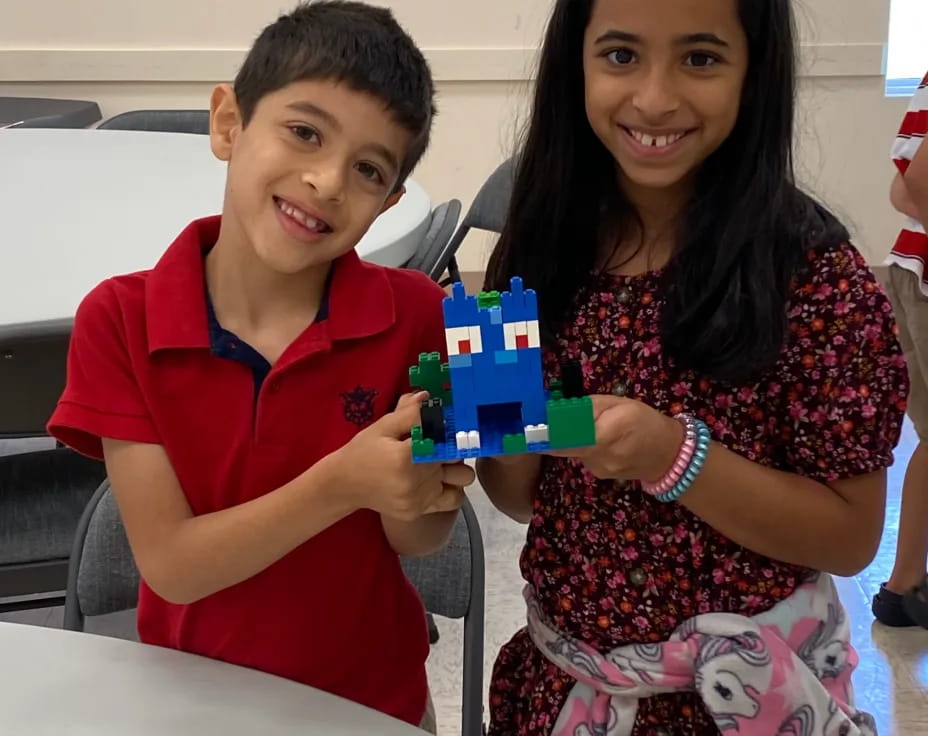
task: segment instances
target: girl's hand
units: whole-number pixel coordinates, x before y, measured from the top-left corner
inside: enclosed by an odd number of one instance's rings
[[[683,443],[685,430],[681,423],[638,401],[606,395],[592,395],[597,445],[587,448],[547,452],[551,456],[580,459],[593,475],[599,479],[657,481],[669,471]]]

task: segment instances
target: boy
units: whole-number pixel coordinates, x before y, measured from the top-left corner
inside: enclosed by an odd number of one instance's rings
[[[424,610],[400,567],[398,555],[427,554],[445,543],[474,472],[464,465],[413,466],[407,437],[418,416],[419,396],[403,396],[394,413],[388,413],[408,384],[408,366],[444,343],[440,289],[423,275],[364,264],[352,250],[377,216],[400,200],[405,179],[427,148],[433,114],[433,85],[426,61],[389,12],[352,2],[316,2],[303,5],[263,30],[232,85],[219,85],[211,97],[211,148],[229,166],[222,216],[191,223],[151,271],[112,278],[94,289],[77,311],[69,359],[68,384],[48,427],[52,435],[86,455],[103,458],[142,578],[137,622],[141,640],[244,665],[312,685],[418,725],[426,713],[428,644]]]
[[[900,336],[909,367],[911,388],[908,410],[920,442],[908,463],[903,489],[896,557],[891,577],[874,596],[872,610],[878,620],[889,626],[928,626],[928,579],[925,572],[928,561],[928,275],[924,269],[928,254],[928,237],[924,228],[928,220],[928,146],[922,145],[928,130],[928,76],[926,76],[911,103],[893,148],[893,157],[897,170],[891,192],[891,202],[899,212],[908,216],[909,220],[899,237],[888,260],[890,267],[888,289],[898,320]]]

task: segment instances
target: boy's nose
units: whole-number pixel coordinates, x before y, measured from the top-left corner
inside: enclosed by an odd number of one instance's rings
[[[345,178],[338,167],[320,167],[314,170],[303,173],[300,180],[309,186],[316,192],[320,199],[336,202],[341,202],[344,197]]]

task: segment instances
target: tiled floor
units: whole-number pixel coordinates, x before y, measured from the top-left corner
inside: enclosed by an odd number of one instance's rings
[[[861,663],[855,678],[859,705],[877,717],[881,736],[928,736],[928,630],[893,630],[874,623],[869,608],[869,598],[892,567],[904,464],[916,440],[908,427],[898,455],[899,460],[890,477],[890,494],[885,534],[877,558],[869,568],[856,577],[839,580],[841,593],[853,623],[854,642],[861,656]],[[482,491],[475,489],[470,495],[481,523],[486,546],[488,591],[487,600],[486,671],[490,669],[495,652],[522,625],[524,613],[517,562],[525,530],[494,511]],[[429,673],[439,717],[440,736],[458,736],[460,720],[461,644],[462,627],[460,622],[443,620],[439,621],[441,639],[434,649],[429,662]],[[92,622],[91,631],[129,637],[134,627],[131,616],[117,615]],[[60,626],[61,610],[10,614],[3,618],[42,625]]]

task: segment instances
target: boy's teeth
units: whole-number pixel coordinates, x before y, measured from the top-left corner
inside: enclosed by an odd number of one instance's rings
[[[310,230],[319,231],[323,230],[323,224],[319,221],[293,206],[288,203],[282,201],[278,204],[281,211],[299,222],[305,227]]]

